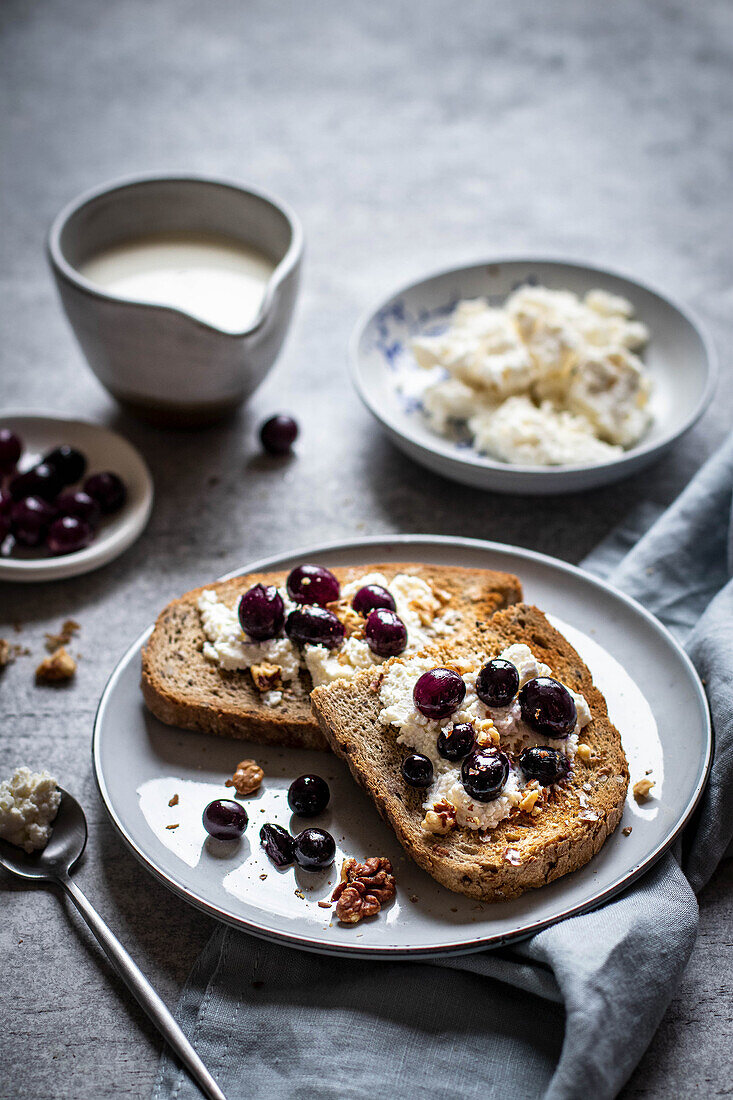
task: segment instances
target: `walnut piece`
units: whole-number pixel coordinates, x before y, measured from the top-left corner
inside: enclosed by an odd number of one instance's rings
[[[525,792],[519,803],[519,809],[524,812],[532,812],[540,795],[540,791],[537,789],[532,789]]]
[[[365,619],[351,607],[348,606],[337,615],[343,624],[345,629],[345,633],[347,637],[354,635],[357,637],[364,637],[365,633]]]
[[[635,783],[633,786],[633,794],[636,801],[638,802],[647,800],[650,796],[651,789],[655,786],[655,782],[647,778],[643,778]]]
[[[264,777],[263,769],[253,759],[245,759],[238,764],[232,778],[226,781],[225,786],[235,788],[238,794],[242,796],[254,793],[260,786]]]
[[[10,645],[6,639],[0,638],[0,668],[3,668],[9,664],[12,660],[11,653],[11,649]]]
[[[492,719],[488,718],[487,719],[477,720],[474,724],[476,735],[476,743],[481,747],[485,747],[491,744],[498,746],[500,742],[500,737],[499,733],[496,729]]]
[[[43,684],[61,683],[69,680],[74,676],[76,669],[76,663],[71,656],[63,647],[59,647],[54,653],[42,660],[36,670],[36,683]]]
[[[391,862],[387,857],[372,857],[361,863],[352,858],[344,861],[341,873],[341,881],[333,892],[331,900],[336,902],[336,916],[344,924],[355,924],[365,917],[375,916],[385,904],[395,896],[396,891]]]
[[[432,809],[427,811],[422,823],[423,829],[427,832],[436,835],[444,835],[451,831],[456,825],[456,808],[444,799],[434,804]]]
[[[280,666],[266,662],[250,666],[250,670],[255,687],[262,693],[281,687],[281,678],[281,670]]]

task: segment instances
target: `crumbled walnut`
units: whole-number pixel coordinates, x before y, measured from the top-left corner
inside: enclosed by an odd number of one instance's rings
[[[491,744],[499,746],[500,740],[499,732],[496,729],[492,719],[489,718],[475,721],[474,725],[476,733],[476,742],[481,748]]]
[[[3,668],[11,662],[12,658],[10,645],[6,639],[0,638],[0,668]]]
[[[625,837],[627,837],[631,834],[632,830],[632,826],[627,826],[623,828],[622,832]]]
[[[170,824],[165,827],[168,830],[174,830],[178,828],[179,824],[177,823],[175,824]]]
[[[473,661],[467,658],[456,658],[446,662],[446,664],[440,667],[446,667],[455,670],[460,676],[473,671],[475,666]]]
[[[445,800],[435,803],[432,809],[427,811],[422,823],[422,827],[426,832],[437,835],[444,835],[451,831],[456,825],[456,810],[454,806]]]
[[[177,793],[171,797],[168,803],[168,807],[175,807],[179,802],[179,797]]]
[[[333,902],[326,900],[319,900],[317,904],[322,908],[326,908],[330,909]]]
[[[336,902],[336,915],[341,923],[356,924],[363,918],[376,915],[384,904],[390,901],[395,895],[395,883],[390,860],[385,857],[372,857],[361,863],[352,858],[344,861],[341,873],[341,881],[333,892],[331,900]]]
[[[260,692],[267,692],[274,689],[280,688],[282,684],[281,675],[282,670],[278,665],[267,662],[263,662],[259,664],[255,664],[250,667],[251,676],[255,686]]]
[[[365,632],[365,621],[363,617],[351,607],[348,607],[338,616],[343,624],[345,629],[345,633],[347,637],[354,635],[358,637],[363,637]]]
[[[49,684],[66,682],[74,676],[76,669],[76,662],[64,648],[60,647],[51,655],[43,659],[36,670],[36,682],[40,684]]]
[[[260,786],[264,777],[263,769],[253,759],[246,759],[239,763],[232,778],[226,781],[225,786],[234,787],[240,796],[244,796],[254,793]]]
[[[59,634],[45,633],[46,645],[48,652],[52,653],[59,648],[68,644],[75,635],[80,629],[80,624],[72,619],[66,619],[62,625]]]
[[[431,596],[417,597],[410,601],[410,606],[416,613],[422,626],[426,627],[431,625],[439,606],[438,602],[432,594]]]
[[[647,800],[650,796],[651,789],[655,786],[655,781],[645,778],[636,782],[633,786],[633,794],[636,801],[638,802]]]
[[[524,812],[531,812],[535,809],[535,805],[540,795],[540,791],[537,789],[526,790],[519,803],[520,810]]]

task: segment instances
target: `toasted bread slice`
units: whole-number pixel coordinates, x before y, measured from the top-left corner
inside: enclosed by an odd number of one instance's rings
[[[308,671],[301,672],[299,681],[289,684],[278,707],[265,706],[261,692],[256,689],[249,670],[224,671],[203,656],[204,636],[197,602],[204,588],[198,588],[171,602],[160,614],[152,634],[142,653],[142,689],[145,702],[154,715],[167,724],[227,736],[294,747],[328,749],[328,743],[310,709],[309,695],[313,685]],[[418,576],[451,598],[446,605],[457,613],[455,636],[463,636],[498,609],[521,599],[521,585],[515,576],[505,573],[412,563],[393,563],[334,569],[342,586],[372,572],[382,573],[389,580],[401,572]],[[234,608],[241,594],[256,583],[285,585],[286,573],[249,574],[208,586],[222,601]]]
[[[312,694],[312,707],[333,750],[346,761],[356,779],[372,798],[383,818],[393,827],[401,844],[418,864],[448,889],[488,901],[503,901],[550,882],[588,862],[620,823],[630,775],[619,734],[609,719],[605,702],[580,656],[538,609],[522,603],[499,612],[467,637],[431,648],[428,652],[437,665],[453,663],[463,657],[478,658],[478,666],[512,643],[525,643],[539,660],[550,666],[555,677],[587,699],[592,720],[582,731],[580,740],[591,750],[588,762],[576,755],[569,779],[554,789],[536,816],[518,809],[482,836],[472,829],[457,827],[445,835],[432,835],[423,828],[425,792],[406,785],[401,773],[401,762],[411,749],[397,743],[395,729],[380,724],[379,676],[400,658],[394,658],[376,674],[361,673],[354,679],[316,688]]]

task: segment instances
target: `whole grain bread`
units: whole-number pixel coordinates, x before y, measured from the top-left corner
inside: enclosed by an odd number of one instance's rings
[[[591,750],[588,762],[576,756],[573,770],[562,791],[555,789],[536,817],[518,810],[482,837],[467,828],[456,828],[446,835],[433,835],[422,829],[424,793],[407,785],[401,775],[401,762],[410,749],[397,743],[395,730],[380,724],[379,673],[361,673],[357,678],[314,689],[311,704],[332,749],[346,761],[353,775],[372,798],[383,818],[392,826],[404,848],[420,866],[448,889],[488,901],[503,901],[550,882],[584,865],[596,854],[621,820],[629,779],[628,769],[619,733],[608,718],[606,703],[580,656],[536,607],[519,604],[496,613],[488,622],[452,644],[439,645],[428,651],[439,666],[469,656],[488,660],[510,644],[523,642],[569,687],[585,696],[593,719],[581,732],[581,742]]]
[[[248,670],[224,671],[203,656],[204,635],[196,602],[205,588],[215,590],[219,598],[233,607],[243,592],[256,583],[285,585],[285,572],[245,575],[191,591],[167,605],[158,618],[152,634],[142,652],[142,692],[147,705],[154,715],[167,724],[227,736],[294,747],[328,749],[328,743],[310,709],[309,695],[313,685],[308,671],[302,671],[298,682],[288,686],[278,707],[265,706]],[[416,575],[451,598],[446,605],[460,615],[455,636],[464,636],[479,622],[489,618],[497,608],[506,607],[521,598],[521,585],[516,577],[506,573],[413,563],[381,563],[333,570],[342,585],[374,571],[382,573],[389,579],[402,572]]]

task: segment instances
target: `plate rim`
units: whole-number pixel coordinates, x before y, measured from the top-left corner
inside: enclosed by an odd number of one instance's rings
[[[435,269],[396,288],[360,314],[350,336],[348,348],[348,364],[350,379],[363,405],[388,433],[392,433],[422,452],[430,454],[468,470],[522,477],[532,476],[557,478],[565,475],[580,475],[601,469],[618,471],[619,478],[623,477],[628,466],[651,460],[689,432],[703,415],[711,402],[719,381],[719,361],[714,341],[695,311],[653,283],[643,280],[620,268],[597,265],[578,259],[549,254],[534,256],[509,254]],[[436,445],[432,446],[408,432],[371,399],[360,376],[359,344],[368,326],[378,312],[394,299],[433,279],[454,275],[473,269],[508,264],[542,264],[568,267],[625,281],[656,297],[670,306],[689,324],[701,343],[707,366],[707,377],[701,397],[680,428],[666,432],[659,440],[638,444],[618,457],[599,463],[552,466],[536,466],[512,463],[503,463],[484,455],[467,453],[439,446],[442,437],[436,435]]]
[[[326,944],[310,935],[276,931],[245,918],[234,918],[212,903],[195,894],[157,866],[136,844],[115,812],[107,791],[100,760],[100,729],[105,707],[115,685],[134,653],[139,650],[154,628],[152,623],[124,651],[106,682],[95,713],[91,744],[92,765],[97,788],[104,807],[115,829],[133,855],[156,878],[182,899],[220,922],[271,942],[330,956],[381,959],[426,959],[475,953],[524,939],[563,920],[598,908],[627,888],[651,868],[672,846],[696,810],[708,780],[713,757],[714,737],[708,701],[699,676],[686,651],[665,626],[639,602],[603,580],[573,564],[521,546],[459,536],[415,534],[379,534],[303,547],[263,557],[224,574],[217,580],[226,580],[245,573],[261,571],[285,559],[333,553],[388,543],[457,546],[509,556],[516,554],[566,573],[607,592],[638,614],[677,651],[688,671],[704,715],[706,739],[704,764],[693,792],[675,826],[646,857],[588,900],[569,907],[551,917],[525,923],[514,931],[475,939],[410,947],[383,947],[350,943]]]
[[[152,512],[155,494],[154,483],[148,463],[139,448],[121,433],[105,424],[71,415],[59,415],[49,411],[24,408],[3,409],[0,415],[0,424],[12,420],[42,420],[61,425],[80,425],[97,430],[114,437],[127,447],[135,457],[144,475],[145,491],[139,505],[139,514],[125,536],[116,544],[93,543],[78,554],[65,554],[54,558],[22,559],[0,558],[0,582],[15,583],[40,583],[68,579],[91,572],[108,564],[120,556],[135,543],[147,526]],[[91,552],[84,557],[87,548]]]

